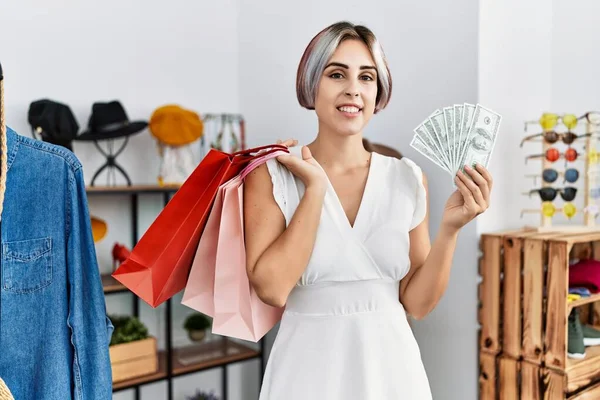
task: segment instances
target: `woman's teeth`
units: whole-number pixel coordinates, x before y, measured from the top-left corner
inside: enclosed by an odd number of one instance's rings
[[[338,107],[338,110],[343,111],[341,112],[356,113],[360,111],[360,109],[359,108],[350,106],[344,106],[342,107]]]

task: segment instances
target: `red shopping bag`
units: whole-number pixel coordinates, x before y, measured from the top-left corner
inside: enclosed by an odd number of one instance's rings
[[[184,289],[201,234],[204,228],[219,186],[240,173],[256,156],[279,150],[288,151],[286,146],[279,145],[269,145],[241,151],[231,154],[211,149],[147,230],[133,249],[128,259],[111,275],[152,307],[156,307]]]
[[[213,317],[212,333],[257,342],[281,319],[283,308],[278,308],[268,305],[261,301],[250,284],[247,276],[243,219],[243,181],[246,175],[257,166],[282,153],[277,151],[260,157],[250,163],[240,174],[220,186],[215,201],[214,206],[201,238],[181,304]]]

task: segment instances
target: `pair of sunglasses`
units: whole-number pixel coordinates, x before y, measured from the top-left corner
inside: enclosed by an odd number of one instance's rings
[[[545,157],[546,160],[550,162],[555,162],[560,158],[561,154],[557,149],[553,148],[548,148],[544,154],[532,155],[526,157],[526,163],[528,159],[534,158]],[[575,161],[578,157],[578,152],[573,148],[567,148],[563,154],[564,158],[568,161],[571,162]]]
[[[530,190],[528,194],[531,195],[535,193],[538,193],[543,202],[550,202],[554,200],[559,193],[561,197],[564,201],[569,202],[574,200],[576,196],[577,192],[577,188],[573,187],[558,188],[546,187],[542,187],[542,188]]]
[[[563,176],[565,182],[573,183],[577,181],[579,177],[579,171],[574,168],[570,168],[564,171],[565,172],[560,172],[555,169],[547,168],[542,171],[542,180],[547,183],[552,183],[556,182],[559,176]],[[530,175],[536,177],[540,175]]]
[[[563,172],[560,172],[555,169],[549,168],[543,170],[542,175],[541,173],[542,180],[547,183],[553,183],[557,181],[559,176],[563,176],[563,182],[575,183],[579,177],[579,171],[573,168],[569,168]],[[534,183],[537,182],[537,178],[541,175],[538,174],[530,174],[526,177],[534,177]]]
[[[547,217],[553,217],[557,211],[561,211],[566,217],[570,219],[577,214],[577,209],[575,205],[571,203],[564,204],[562,208],[558,209],[550,202],[546,202],[542,204],[541,209],[525,209],[521,210],[521,219],[524,213],[537,213],[541,211],[542,214]],[[592,210],[586,210],[586,212],[590,212]]]
[[[578,121],[582,119],[585,119],[592,124],[600,124],[600,112],[596,111],[592,111],[594,112],[589,112],[577,118],[574,114],[565,114],[547,113],[543,113],[540,118],[536,121],[525,121],[526,128],[528,124],[535,123],[539,123],[545,131],[553,129],[560,121],[570,130],[574,129],[577,125]]]
[[[520,144],[521,148],[525,142],[533,139],[537,137],[542,136],[545,141],[550,144],[554,144],[560,140],[567,145],[571,145],[575,140],[586,137],[594,136],[599,134],[600,132],[592,132],[584,134],[577,134],[570,131],[563,133],[559,133],[555,131],[551,130],[540,133],[531,135],[523,138]]]

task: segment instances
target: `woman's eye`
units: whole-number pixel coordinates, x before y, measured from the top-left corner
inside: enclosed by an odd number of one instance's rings
[[[342,74],[338,73],[334,73],[330,75],[331,78],[338,79],[342,77]]]
[[[371,76],[367,75],[365,76],[364,76],[361,78],[368,81],[372,81],[373,79]]]

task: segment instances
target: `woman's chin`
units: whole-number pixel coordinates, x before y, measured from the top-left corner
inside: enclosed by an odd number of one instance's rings
[[[338,123],[336,127],[336,131],[339,135],[346,136],[353,136],[361,134],[363,130],[363,125],[354,123],[350,124],[346,123],[345,125],[344,123],[340,124]]]

